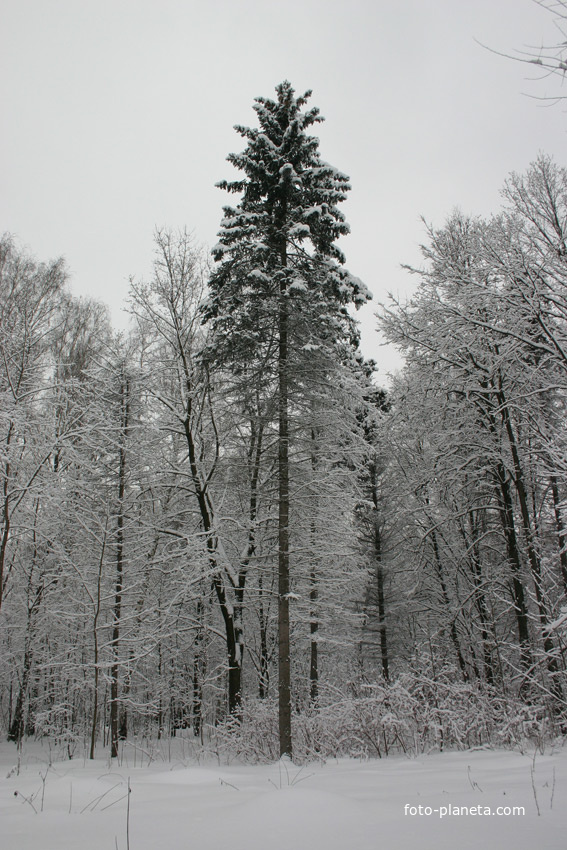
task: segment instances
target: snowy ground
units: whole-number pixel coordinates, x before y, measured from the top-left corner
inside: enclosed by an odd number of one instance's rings
[[[55,760],[58,753],[36,743],[24,745],[19,770],[16,747],[3,742],[0,746],[0,850],[128,850],[232,850],[428,850],[504,850],[564,850],[567,846],[567,749],[548,751],[545,755],[504,751],[474,751],[436,754],[413,759],[398,757],[369,761],[341,760],[299,768],[277,764],[266,766],[195,764],[166,752],[150,763],[141,749],[127,748],[120,764],[110,765],[108,760]],[[498,807],[523,807],[525,815],[496,815]],[[404,814],[405,805],[430,811],[430,815]],[[128,782],[131,788],[128,814]]]

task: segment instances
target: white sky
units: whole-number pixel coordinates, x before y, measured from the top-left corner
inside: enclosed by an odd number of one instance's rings
[[[425,239],[421,217],[440,227],[456,205],[466,213],[487,215],[498,210],[500,187],[510,170],[523,171],[541,150],[552,155],[563,166],[567,127],[566,106],[545,107],[526,94],[566,93],[558,81],[530,82],[538,71],[484,51],[474,39],[503,51],[562,40],[550,16],[530,0],[277,0],[0,0],[0,163],[0,230],[14,233],[40,260],[65,255],[71,272],[73,292],[97,297],[110,304],[116,325],[126,323],[120,311],[131,276],[150,276],[155,226],[188,227],[204,245],[213,246],[227,196],[213,185],[233,173],[225,155],[244,146],[232,125],[254,123],[253,97],[274,95],[274,86],[287,77],[298,92],[313,88],[312,105],[318,105],[327,120],[319,129],[321,157],[350,175],[353,189],[343,208],[353,233],[343,243],[349,269],[364,280],[380,303],[390,291],[403,294],[413,282],[399,264],[419,264],[419,243]],[[378,360],[383,375],[397,363],[374,331],[373,306],[362,312],[364,352]]]

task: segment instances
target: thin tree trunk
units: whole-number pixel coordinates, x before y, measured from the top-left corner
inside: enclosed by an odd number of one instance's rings
[[[269,674],[268,651],[267,626],[267,616],[264,607],[263,580],[261,571],[258,580],[258,592],[259,598],[258,611],[260,634],[259,683],[259,698],[263,699],[267,697],[269,688]]]
[[[528,671],[532,665],[529,635],[528,615],[523,584],[521,579],[522,567],[515,527],[513,505],[509,482],[504,465],[499,463],[496,470],[496,477],[498,484],[497,494],[500,510],[499,512],[506,544],[507,558],[510,567],[512,580],[512,594],[518,632],[521,663],[524,671]]]
[[[130,648],[129,659],[129,665],[124,679],[122,693],[122,698],[119,715],[118,738],[123,741],[127,739],[128,733],[128,713],[126,703],[131,687],[131,668],[133,661],[133,650]]]
[[[437,536],[435,529],[430,532],[433,548],[435,565],[441,589],[444,605],[448,613],[450,613],[451,605],[448,591],[444,575]],[[459,668],[465,682],[468,682],[470,678],[466,663],[461,649],[458,635],[455,623],[455,619],[452,615],[450,619],[449,631],[456,655]]]
[[[318,586],[316,550],[317,544],[316,540],[317,526],[318,500],[314,494],[311,500],[312,517],[311,522],[311,535],[310,558],[311,562],[309,599],[310,603],[310,661],[309,670],[310,692],[310,703],[314,707],[318,704],[319,688],[318,647],[319,615],[318,608]],[[317,467],[316,430],[312,425],[311,432],[311,466],[313,478],[315,479]],[[311,414],[314,421],[315,405],[312,401],[311,408]]]
[[[33,661],[34,627],[34,622],[43,597],[44,588],[40,578],[39,586],[34,590],[33,585],[34,570],[37,562],[38,556],[36,532],[36,527],[34,526],[33,538],[34,545],[27,585],[27,600],[26,627],[24,645],[24,655],[22,673],[13,719],[9,729],[8,740],[19,743],[24,735],[26,725],[31,727],[29,711],[28,709],[28,724],[25,723],[25,706],[28,699],[28,693]],[[36,502],[35,518],[37,523],[37,515],[40,502]]]
[[[309,670],[310,686],[310,702],[312,706],[316,706],[318,702],[319,692],[318,648],[318,634],[319,626],[317,606],[318,598],[318,583],[317,576],[314,566],[310,573],[310,591],[309,595],[310,603],[310,666]]]
[[[191,389],[189,378],[187,376],[187,405],[184,423],[184,430],[187,443],[191,476],[200,513],[202,526],[205,533],[209,561],[213,574],[212,585],[218,600],[225,627],[225,636],[228,661],[228,707],[231,714],[238,717],[241,711],[241,665],[242,659],[239,653],[240,645],[235,629],[234,610],[227,599],[226,590],[218,563],[217,552],[217,539],[213,527],[213,507],[207,491],[207,485],[202,481],[198,465],[196,448],[192,428],[192,405],[190,393]]]
[[[95,758],[96,736],[97,738],[99,683],[99,653],[98,630],[98,620],[100,615],[103,566],[105,553],[107,536],[108,516],[107,517],[99,562],[97,581],[97,594],[93,622],[93,660],[94,668],[93,701],[91,731],[90,750],[89,757],[91,760]]]
[[[24,733],[24,725],[25,705],[31,671],[32,657],[31,647],[29,645],[29,639],[26,635],[26,647],[24,653],[24,658],[21,678],[13,716],[9,729],[7,740],[18,743],[22,740]]]
[[[282,271],[279,299],[278,397],[278,602],[278,663],[279,729],[280,755],[292,758],[290,630],[289,600],[290,586],[289,543],[289,454],[288,345],[288,303],[285,277]]]
[[[194,734],[200,738],[202,734],[203,724],[203,690],[204,668],[204,607],[202,599],[200,597],[197,601],[197,629],[194,641],[193,673],[192,678],[192,725]]]
[[[553,505],[556,524],[560,564],[564,592],[567,596],[567,534],[564,523],[561,507],[558,483],[556,475],[550,475],[550,481],[553,501]]]
[[[494,685],[494,669],[490,645],[490,638],[488,608],[483,586],[482,564],[479,549],[477,532],[472,510],[468,514],[468,519],[471,538],[471,552],[473,583],[475,590],[475,603],[479,613],[485,678],[488,685]]]
[[[531,520],[526,486],[524,480],[524,474],[517,443],[508,407],[502,389],[498,394],[502,417],[511,451],[514,469],[514,481],[519,503],[525,542],[534,584],[541,628],[543,646],[553,695],[557,702],[562,701],[562,690],[558,678],[558,666],[554,643],[548,630],[549,618],[544,593],[541,563],[535,542],[535,536]]]
[[[126,442],[129,425],[129,380],[121,381],[120,393],[121,399],[121,407],[118,494],[118,508],[116,542],[116,576],[111,645],[112,663],[110,674],[110,722],[111,744],[111,758],[116,758],[118,754],[119,734],[119,703],[118,699],[119,683],[119,672],[118,649],[120,633],[124,570],[124,504],[126,485]]]
[[[6,558],[7,546],[10,534],[10,504],[9,481],[11,470],[10,460],[6,460],[4,467],[3,498],[2,513],[2,533],[0,537],[0,612],[1,610],[5,591],[6,575]],[[9,452],[14,426],[11,421],[6,439],[6,457],[9,458]]]
[[[512,580],[512,596],[518,634],[521,668],[528,675],[532,665],[527,607],[522,579],[522,566],[515,525],[513,502],[509,478],[503,461],[499,459],[493,466],[495,482],[495,491],[506,547],[506,552]],[[496,446],[500,446],[500,436],[495,417],[494,402],[484,393],[474,400],[481,417],[480,424],[488,430]],[[485,392],[495,389],[493,381],[481,381],[481,386]]]
[[[378,509],[378,491],[377,472],[375,463],[371,463],[369,469],[370,473],[371,493],[374,508],[373,541],[376,586],[378,610],[382,675],[387,682],[389,678],[389,662],[386,623],[386,612],[384,582],[384,571],[382,563],[382,540],[380,531]]]

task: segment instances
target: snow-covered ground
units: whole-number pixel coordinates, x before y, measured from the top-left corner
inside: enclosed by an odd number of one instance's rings
[[[148,756],[134,747],[126,748],[120,764],[110,764],[108,759],[56,760],[57,752],[34,742],[24,745],[19,770],[16,746],[4,743],[0,745],[0,850],[128,850],[232,850],[423,850],[505,850],[564,850],[567,846],[567,749],[539,753],[484,750],[436,754],[413,759],[398,757],[371,761],[341,760],[299,768],[292,765],[219,765],[212,761],[198,765],[165,752],[148,765]],[[496,814],[501,808],[524,807],[525,814]],[[128,783],[131,789],[128,812]]]

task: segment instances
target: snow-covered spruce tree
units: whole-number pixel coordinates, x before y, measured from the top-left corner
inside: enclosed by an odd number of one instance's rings
[[[241,180],[220,182],[219,187],[242,196],[236,207],[225,206],[219,240],[212,253],[219,264],[210,281],[210,297],[205,312],[213,327],[214,356],[244,382],[260,372],[264,377],[266,394],[272,392],[277,406],[278,558],[278,632],[279,730],[281,754],[292,754],[291,719],[290,628],[290,414],[304,406],[312,387],[328,381],[333,365],[340,362],[339,347],[350,342],[354,334],[353,321],[348,312],[348,304],[362,305],[370,296],[364,285],[343,267],[344,257],[335,241],[350,230],[338,206],[350,188],[348,178],[320,158],[318,138],[307,134],[309,127],[323,120],[317,108],[305,109],[311,91],[298,98],[289,82],[285,81],[276,87],[277,99],[256,98],[254,108],[259,120],[259,128],[235,127],[248,144],[242,153],[229,155],[227,160],[245,175]]]

